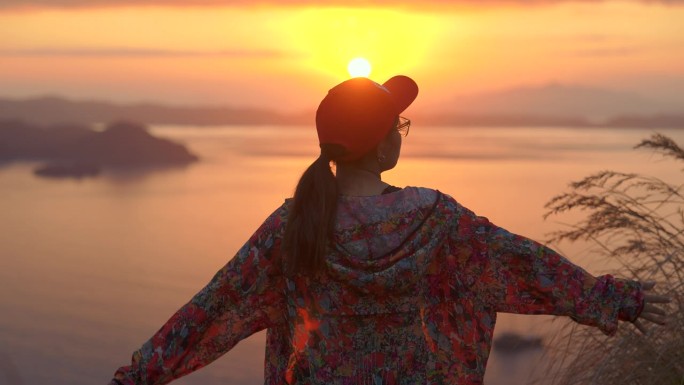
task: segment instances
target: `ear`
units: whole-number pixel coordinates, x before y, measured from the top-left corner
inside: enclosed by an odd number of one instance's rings
[[[376,158],[379,158],[384,156],[385,149],[382,143],[380,143],[376,148],[375,154],[376,152]]]
[[[388,135],[377,145],[376,150],[376,155],[379,157],[385,157],[389,151],[390,145],[391,147],[390,139],[390,135]]]

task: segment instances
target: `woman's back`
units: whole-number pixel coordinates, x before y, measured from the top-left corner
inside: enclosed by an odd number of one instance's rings
[[[629,319],[635,316],[640,304],[640,292],[637,285],[606,276],[596,280],[548,248],[499,228],[461,206],[452,198],[437,191],[423,188],[406,188],[396,193],[366,197],[339,197],[335,231],[324,272],[315,276],[299,275],[286,279],[287,318],[268,332],[266,384],[279,384],[284,376],[290,383],[353,384],[477,384],[482,382],[491,344],[497,311],[572,315],[577,321],[597,326],[609,334],[615,330],[618,318]],[[555,274],[559,269],[567,274]]]
[[[287,362],[282,361],[286,356],[268,354],[267,383],[278,384],[283,375],[294,383],[357,384],[373,383],[396,384],[426,383],[426,370],[432,361],[427,344],[422,316],[425,305],[425,274],[445,243],[447,228],[426,222],[433,216],[440,194],[432,189],[407,188],[394,193],[364,197],[341,196],[338,202],[335,231],[327,257],[325,272],[312,277],[298,275],[287,279],[287,321],[279,328],[269,329],[269,350],[273,343],[283,347],[291,347]]]

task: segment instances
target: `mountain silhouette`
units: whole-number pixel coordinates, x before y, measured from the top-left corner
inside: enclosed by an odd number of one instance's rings
[[[594,122],[602,122],[621,116],[630,115],[635,116],[668,115],[681,114],[684,110],[684,103],[678,105],[654,100],[632,93],[615,91],[592,87],[564,85],[556,83],[552,83],[543,86],[535,87],[520,87],[494,92],[469,95],[461,95],[451,98],[448,102],[435,106],[431,112],[460,115],[495,116],[533,116],[549,118],[584,119]]]
[[[270,124],[300,124],[313,122],[312,115],[304,114],[283,115],[267,109],[222,107],[223,106],[173,106],[150,103],[123,104],[101,101],[75,101],[55,96],[45,96],[19,100],[0,98],[0,120],[18,120],[40,124],[74,123],[91,124],[123,120],[160,125],[166,124],[181,125],[221,125],[236,124],[247,125]]]

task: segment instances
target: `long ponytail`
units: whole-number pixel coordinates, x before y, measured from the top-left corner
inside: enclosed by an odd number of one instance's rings
[[[336,180],[330,166],[331,156],[333,157],[341,150],[335,146],[321,145],[321,155],[309,166],[300,179],[295,191],[286,226],[282,248],[285,259],[285,271],[289,274],[303,273],[308,274],[314,274],[320,271],[323,267],[329,240],[333,233],[334,229],[338,195],[338,188]]]

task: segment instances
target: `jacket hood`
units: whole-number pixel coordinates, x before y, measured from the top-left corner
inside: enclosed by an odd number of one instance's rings
[[[332,250],[327,259],[328,271],[334,279],[345,284],[347,289],[367,294],[390,293],[394,295],[405,294],[414,287],[417,280],[422,279],[434,255],[442,245],[448,233],[443,221],[439,220],[436,208],[443,195],[439,191],[426,188],[408,187],[396,192],[375,196],[361,197],[343,196],[339,197],[335,234]]]

